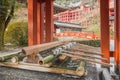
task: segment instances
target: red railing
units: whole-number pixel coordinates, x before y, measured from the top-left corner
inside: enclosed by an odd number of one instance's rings
[[[85,32],[64,32],[60,33],[56,33],[55,36],[60,37],[73,37],[87,39],[100,39],[100,36],[93,33]]]
[[[58,21],[67,22],[80,24],[79,23],[83,24],[82,23],[87,21],[90,17],[94,17],[95,15],[99,14],[99,8],[93,8],[95,9],[88,8],[84,8],[86,9],[77,9],[69,11],[70,10],[56,14],[55,16]],[[88,14],[89,14],[89,15],[88,16]]]

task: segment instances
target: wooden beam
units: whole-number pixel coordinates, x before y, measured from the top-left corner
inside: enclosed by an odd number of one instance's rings
[[[115,57],[116,65],[119,66],[119,70],[120,68],[120,0],[115,0],[115,56],[114,54]]]
[[[95,59],[102,60],[108,60],[106,58],[102,58],[94,55],[82,53],[81,52],[77,52],[67,51],[62,51],[66,53],[67,53],[78,56],[83,57]]]
[[[53,68],[52,66],[51,68],[47,68],[47,67],[42,67],[43,66],[37,65],[37,64],[33,64],[33,65],[32,64],[28,64],[28,63],[26,64],[19,63],[19,64],[8,63],[10,62],[0,63],[0,66],[5,66],[5,67],[12,67],[12,68],[17,68],[17,69],[25,69],[25,70],[31,70],[31,71],[50,72],[50,73],[57,73],[57,74],[70,74],[70,75],[75,75],[75,76],[84,76],[84,74],[81,74],[81,73],[83,73],[83,71],[79,71],[79,74],[76,73],[76,71],[73,71],[73,70],[68,70],[68,69]],[[81,74],[81,75],[80,75]]]
[[[61,53],[63,54],[70,57],[80,59],[78,60],[83,60],[96,63],[101,64],[103,66],[108,67],[112,67],[112,65],[108,63],[103,62],[92,59],[87,58],[78,56],[73,55],[66,53]]]
[[[54,28],[53,21],[53,0],[46,0],[46,42],[50,42],[53,41],[53,26]]]
[[[109,60],[107,61],[109,64],[110,60],[109,62],[110,58],[109,47],[110,44],[108,43],[110,42],[109,39],[109,0],[100,0],[100,11],[101,25],[101,51],[104,55],[104,58],[107,58]]]
[[[37,30],[37,0],[28,0],[28,43],[29,47],[31,45],[37,44],[37,32],[36,34]]]
[[[81,49],[77,48],[73,48],[69,50],[71,51],[82,52],[86,54],[96,55],[99,56],[103,56],[103,54],[99,52],[94,52]]]

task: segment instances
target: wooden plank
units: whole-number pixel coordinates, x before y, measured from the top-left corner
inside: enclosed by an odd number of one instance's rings
[[[96,52],[100,53],[101,53],[101,52],[100,48],[90,46],[82,44],[77,44],[76,47],[80,48],[78,49],[83,49],[83,50],[93,52],[98,53]],[[86,50],[86,49],[87,49],[88,50]]]
[[[0,54],[0,57],[12,55],[21,53],[23,51],[16,51],[18,52],[14,52],[8,53]]]
[[[43,65],[31,63],[19,62],[19,64],[31,66],[39,66],[37,67],[41,66],[39,67],[45,67],[49,68],[50,67],[52,63],[43,64]]]
[[[84,57],[88,57],[93,59],[104,60],[108,60],[105,58],[97,57],[94,55],[87,54],[83,53],[74,52],[68,51],[62,51],[66,53],[67,53],[78,56]]]
[[[65,53],[61,53],[63,54],[70,57],[75,58],[82,60],[89,61],[87,62],[92,62],[100,64],[106,67],[111,67],[113,65],[110,64],[98,61],[96,61],[96,60],[83,57],[73,55]]]
[[[98,48],[86,45],[81,44],[77,44],[74,48],[74,46],[69,50],[73,50],[77,52],[78,51],[91,54],[95,55],[99,55],[103,56],[103,55],[100,50],[100,48]]]
[[[91,51],[93,52],[85,50],[77,48],[73,48],[69,50],[72,51],[79,52],[82,53],[95,55],[102,56],[104,55],[98,52],[95,52]]]
[[[78,76],[82,76],[84,75],[79,75],[81,74],[77,75],[76,72],[76,71],[64,69],[54,68],[49,68],[38,66],[27,65],[21,64],[14,64],[10,63],[6,62],[8,63],[0,63],[0,66],[10,67],[15,68],[29,70],[34,71],[47,72],[61,74],[66,74]]]

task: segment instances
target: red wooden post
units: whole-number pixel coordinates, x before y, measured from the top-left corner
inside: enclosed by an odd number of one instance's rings
[[[37,44],[37,32],[36,34],[37,30],[37,0],[28,0],[28,43],[29,47],[31,45]]]
[[[53,0],[46,0],[46,42],[50,42],[53,41],[53,27],[54,29],[53,20]]]
[[[39,0],[39,2],[37,4],[37,44],[45,43],[44,42],[44,26],[45,28],[44,23],[44,6],[45,2],[43,0]]]
[[[45,35],[44,33],[45,29],[44,20],[45,22],[44,16],[45,18],[45,9],[44,11],[45,6],[45,2],[41,0],[40,0],[41,8],[41,35],[40,33],[41,39],[41,43],[44,43]]]
[[[110,44],[108,43],[110,42],[109,39],[109,0],[100,0],[100,10],[101,24],[101,52],[104,54],[104,58],[107,58],[109,60],[106,62],[110,62],[110,58],[109,47]]]
[[[40,44],[41,42],[41,26],[42,28],[40,21],[41,23],[41,3],[39,1],[37,4],[37,44]],[[34,36],[35,36],[35,35],[34,34]]]
[[[120,0],[115,0],[115,56],[114,54],[115,58],[117,67],[118,65],[120,70]]]

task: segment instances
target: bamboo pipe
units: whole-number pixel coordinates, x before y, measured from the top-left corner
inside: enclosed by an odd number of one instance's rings
[[[65,63],[70,60],[70,57],[67,56],[64,61],[63,60],[61,64],[59,64],[59,67],[63,66],[64,64]]]
[[[86,62],[84,61],[80,61],[80,63],[77,69],[76,70],[76,74],[79,75],[83,75],[84,77],[85,73],[85,66]]]
[[[46,63],[48,63],[54,59],[55,57],[55,55],[50,55],[46,57],[39,61],[39,64],[42,65]]]
[[[26,47],[23,48],[22,51],[24,54],[29,55],[34,54],[32,53],[36,54],[42,51],[50,49],[58,46],[63,45],[69,42],[67,41],[55,41],[57,42],[52,42],[43,44],[37,45]]]
[[[27,56],[21,53],[17,56],[15,56],[10,59],[11,62],[14,63],[18,63],[19,61],[23,61],[23,59]]]
[[[64,61],[65,60],[67,56],[63,54],[59,57],[59,58],[60,61]]]
[[[19,56],[19,55],[21,52],[22,51],[17,51],[19,52],[16,52],[8,54],[0,55],[0,62],[3,62],[12,58],[12,57]]]
[[[9,60],[13,63],[18,63],[18,61],[19,61],[17,56],[13,57]]]
[[[49,67],[57,63],[58,64],[59,64],[65,60],[67,56],[65,55],[61,55],[57,54],[59,55],[50,55],[39,61],[39,63],[40,65],[45,67]],[[45,62],[47,58],[47,60],[49,61]],[[51,58],[50,62],[48,59],[50,59]],[[53,57],[53,58],[52,59],[52,57]],[[45,58],[46,58],[46,59],[45,60]]]
[[[83,52],[87,54],[92,54],[96,55],[103,56],[103,54],[96,52],[87,51],[80,49],[69,49],[75,51]]]
[[[92,55],[82,53],[78,53],[69,51],[63,51],[63,52],[72,54],[77,56],[81,56],[93,58],[106,61],[108,60],[105,58],[96,57]]]
[[[81,60],[85,60],[91,62],[97,63],[107,67],[111,67],[113,65],[110,65],[110,64],[98,61],[93,60],[95,59],[90,59],[86,58],[73,55],[66,53],[62,53],[65,55],[71,57],[77,58]]]
[[[23,60],[23,62],[30,63],[40,64],[39,63],[39,61],[44,58],[39,54],[33,54],[31,55],[26,55],[26,56]]]

